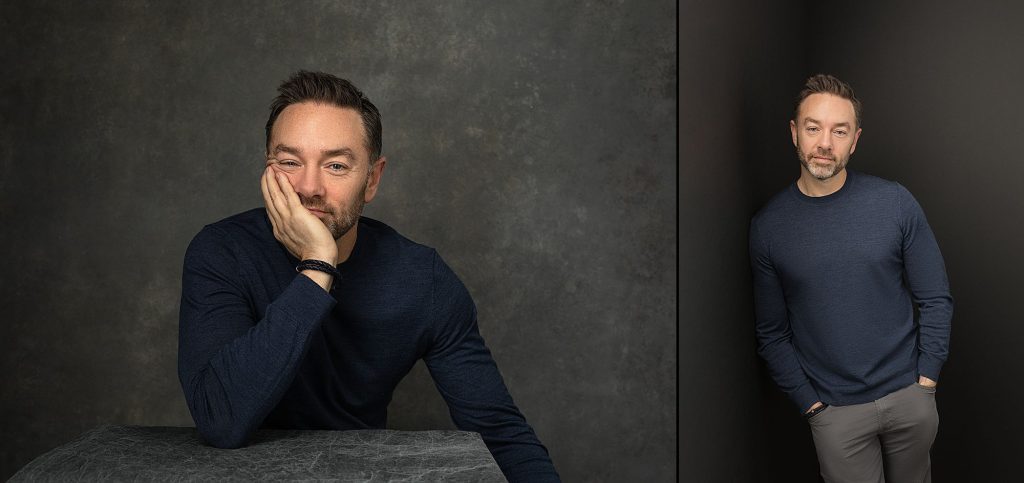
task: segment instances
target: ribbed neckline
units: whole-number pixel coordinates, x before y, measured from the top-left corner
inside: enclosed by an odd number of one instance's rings
[[[817,197],[808,196],[801,191],[795,180],[790,186],[790,191],[794,194],[796,198],[806,203],[819,204],[828,204],[844,197],[846,193],[850,191],[852,186],[855,182],[858,174],[853,170],[846,168],[847,174],[847,179],[841,188],[833,193],[825,196]]]

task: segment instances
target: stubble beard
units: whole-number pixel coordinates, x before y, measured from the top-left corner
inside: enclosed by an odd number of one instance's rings
[[[336,241],[346,234],[357,224],[365,205],[365,194],[366,186],[365,184],[358,194],[348,203],[339,209],[329,208],[323,198],[318,196],[309,198],[299,195],[302,205],[306,207],[323,211],[327,214],[327,219],[321,219]]]
[[[826,152],[816,148],[815,150],[809,153],[802,153],[798,146],[796,150],[801,164],[805,170],[818,180],[826,180],[842,172],[846,167],[849,157],[839,156],[830,151]],[[811,160],[816,156],[820,156],[829,158],[833,160],[832,164],[825,166],[816,164]]]

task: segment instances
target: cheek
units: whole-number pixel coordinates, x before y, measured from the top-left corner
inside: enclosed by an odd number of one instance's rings
[[[342,183],[327,183],[325,186],[325,195],[327,200],[332,204],[336,206],[346,206],[351,203],[351,199],[357,194],[357,190],[355,190],[347,183]]]

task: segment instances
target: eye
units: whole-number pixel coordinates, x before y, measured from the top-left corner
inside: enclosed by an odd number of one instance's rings
[[[816,126],[808,126],[806,129],[807,131],[811,133],[815,133],[819,131],[819,128]]]
[[[847,131],[843,130],[838,130],[834,131],[835,135],[840,137],[844,137],[847,135]]]
[[[277,164],[281,167],[285,169],[290,169],[295,168],[300,166],[300,164],[297,160],[291,159],[279,159]]]
[[[338,172],[342,172],[347,170],[349,168],[345,164],[338,162],[331,162],[326,165],[327,169],[331,171]]]

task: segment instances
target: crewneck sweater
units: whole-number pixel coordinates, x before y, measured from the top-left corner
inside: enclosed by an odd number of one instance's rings
[[[897,183],[847,169],[849,175],[840,190],[823,197],[806,197],[794,183],[772,198],[752,219],[749,245],[753,275],[758,349],[776,383],[803,412],[818,400],[834,406],[870,402],[917,381],[918,375],[936,380],[947,357],[953,302],[941,253],[921,207],[907,189]],[[920,315],[915,318],[915,304]]]
[[[423,359],[459,430],[478,432],[509,481],[559,481],[547,452],[514,403],[478,330],[475,305],[464,285],[433,249],[410,241],[385,224],[363,216],[359,220],[356,243],[348,259],[337,267],[341,273],[330,293],[294,269],[299,262],[274,237],[265,210],[255,209],[204,227],[189,245],[184,261],[179,333],[179,376],[189,408],[201,436],[212,445],[224,448],[243,447],[257,428],[308,429],[385,429],[387,408],[397,385],[419,359]]]

